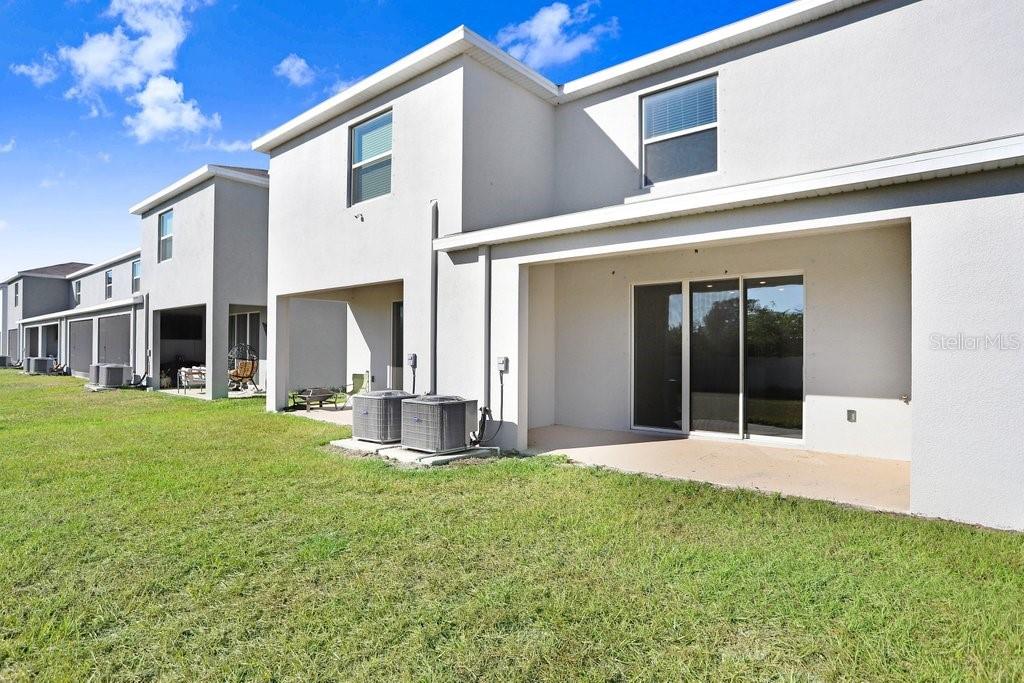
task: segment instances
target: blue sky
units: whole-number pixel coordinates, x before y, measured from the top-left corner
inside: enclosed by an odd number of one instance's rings
[[[463,23],[558,82],[567,81],[784,3],[780,0],[614,0],[556,3],[533,0],[507,0],[501,3],[419,2],[412,0],[289,1],[187,0],[0,0],[0,275],[60,261],[96,262],[138,246],[138,219],[126,213],[129,206],[203,164],[214,163],[267,167],[266,156],[248,151],[248,141],[328,97],[337,88],[368,75]]]

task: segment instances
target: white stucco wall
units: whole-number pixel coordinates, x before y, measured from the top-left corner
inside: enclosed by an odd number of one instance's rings
[[[986,187],[994,196],[956,201],[924,207],[916,213],[913,235],[914,419],[912,477],[912,508],[913,512],[1024,531],[1024,437],[1018,429],[1024,403],[1024,278],[1020,256],[1024,251],[1024,181],[1019,174],[994,176]],[[991,342],[971,343],[967,338],[990,336]]]
[[[555,107],[474,60],[468,59],[464,61],[463,197],[463,229],[470,230],[552,215],[555,203]]]
[[[693,191],[794,174],[1021,133],[1024,57],[1019,38],[1024,30],[1024,4],[999,0],[952,1],[948,0],[879,0],[556,108],[556,211],[560,213],[613,204],[640,192],[640,96],[701,75],[718,74],[718,172],[667,183],[657,191]]]
[[[152,310],[157,310],[205,304],[212,296],[214,267],[214,240],[215,196],[214,181],[210,180],[169,201],[144,215],[141,221],[141,246],[144,287],[150,294]],[[173,208],[173,258],[161,262],[157,262],[158,246],[158,215]]]
[[[112,295],[109,300],[118,300],[131,298],[133,294],[131,290],[132,279],[131,272],[131,264],[137,257],[131,257],[89,273],[78,278],[67,280],[68,299],[67,307],[71,309],[88,307],[102,304],[107,300],[105,296],[105,271],[112,270]],[[74,299],[74,284],[77,280],[81,282],[81,302],[76,305]]]
[[[334,301],[321,301],[301,299],[295,299],[290,302],[293,316],[290,352],[291,389],[319,386],[340,387],[351,383],[351,374],[348,370],[347,359],[347,310],[345,304]]]

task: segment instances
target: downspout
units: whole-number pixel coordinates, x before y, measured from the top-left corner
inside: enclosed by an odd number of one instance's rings
[[[483,293],[484,303],[483,314],[483,403],[485,408],[489,410],[491,406],[491,380],[490,369],[491,347],[491,308],[492,292],[491,276],[492,272],[491,263],[491,245],[486,245],[481,248],[483,259]]]
[[[439,237],[439,220],[438,203],[436,199],[430,201],[431,241],[430,245],[431,253],[430,292],[430,339],[429,343],[430,369],[430,388],[427,393],[431,395],[437,394],[437,375],[438,347],[437,340],[438,334],[437,330],[438,314],[438,253],[434,247],[434,241]]]
[[[144,304],[143,308],[145,337],[145,346],[143,350],[145,375],[147,379],[153,378],[152,371],[152,353],[150,335],[150,327],[151,323],[149,306],[150,304],[150,296],[148,292],[144,295]]]

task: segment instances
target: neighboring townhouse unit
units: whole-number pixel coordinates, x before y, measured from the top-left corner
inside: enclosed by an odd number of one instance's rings
[[[55,311],[21,319],[20,324],[22,338],[48,340],[41,354],[28,353],[27,358],[36,355],[51,356],[77,376],[88,377],[90,364],[107,363],[131,366],[136,374],[143,375],[145,366],[144,317],[140,314],[144,302],[141,292],[140,252],[136,250],[101,263],[68,273],[64,279],[64,297],[61,308]]]
[[[58,358],[59,352],[58,324],[30,327],[27,334],[23,332],[23,322],[68,308],[69,294],[67,276],[89,265],[84,263],[73,262],[20,271],[5,281],[7,294],[4,300],[3,329],[3,354],[15,361],[37,356]]]
[[[228,397],[229,351],[238,344],[249,344],[262,360],[266,358],[266,336],[268,176],[266,170],[215,165],[206,165],[131,207],[130,212],[141,217],[141,271],[145,273],[146,345],[148,385],[152,388],[175,386],[179,367],[205,367],[208,385],[205,398]],[[344,369],[336,358],[333,364],[323,358],[340,355],[321,345],[330,344],[339,331],[336,325],[325,334],[310,341],[308,356],[319,362],[326,381],[335,386],[344,383]],[[299,311],[300,319],[315,327],[319,318],[331,319],[330,311],[341,305],[328,303],[327,316],[312,304]],[[306,361],[302,356],[295,361],[300,368]],[[262,373],[256,383],[262,384]]]
[[[1024,441],[1012,431],[1024,394],[1019,322],[1024,318],[1024,79],[1024,6],[999,0],[800,0],[558,87],[465,28],[457,29],[270,132],[252,145],[270,155],[268,409],[281,409],[294,386],[291,347],[305,332],[290,315],[301,300],[345,301],[347,368],[372,371],[374,387],[413,387],[414,377],[402,359],[417,354],[417,389],[476,397],[504,419],[494,444],[526,449],[534,432],[552,426],[745,440],[911,462],[912,512],[1024,530]]]

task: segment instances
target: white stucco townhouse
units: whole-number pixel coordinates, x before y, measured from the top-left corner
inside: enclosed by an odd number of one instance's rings
[[[554,84],[462,26],[254,141],[270,157],[268,409],[281,409],[294,385],[291,347],[305,335],[291,314],[302,300],[344,301],[345,372],[370,370],[374,386],[457,394],[483,401],[504,421],[495,443],[522,450],[537,431],[553,425],[759,442],[911,462],[911,512],[1011,528],[1024,529],[1024,440],[1013,431],[1024,395],[1022,248],[1024,244],[1024,74],[1024,6],[999,0],[801,0],[564,84]],[[415,379],[405,359],[414,352],[418,360]]]

